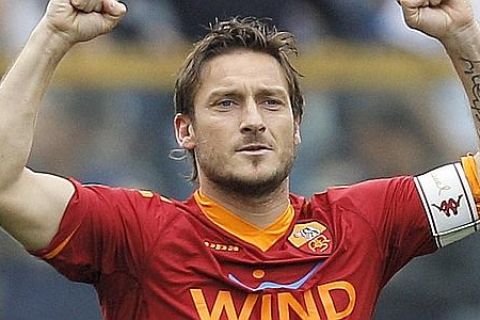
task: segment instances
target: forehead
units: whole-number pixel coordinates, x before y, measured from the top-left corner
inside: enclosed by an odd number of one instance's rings
[[[240,49],[214,57],[205,64],[201,70],[199,91],[208,91],[220,87],[233,87],[250,86],[273,87],[283,87],[288,93],[288,84],[285,73],[280,63],[271,55],[264,53]]]

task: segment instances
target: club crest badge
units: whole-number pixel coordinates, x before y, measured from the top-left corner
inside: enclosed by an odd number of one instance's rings
[[[317,221],[313,221],[308,223],[296,224],[292,232],[288,238],[288,241],[295,247],[299,249],[304,252],[311,254],[326,255],[331,254],[333,248],[332,237],[327,227]]]

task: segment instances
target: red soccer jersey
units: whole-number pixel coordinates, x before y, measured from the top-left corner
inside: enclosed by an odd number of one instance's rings
[[[436,247],[412,177],[401,177],[392,179],[372,180],[348,187],[330,189],[307,200],[294,194],[289,198],[295,213],[286,233],[281,235],[269,249],[263,250],[222,229],[203,213],[194,197],[183,202],[170,200],[148,192],[100,186],[83,186],[75,182],[76,192],[69,204],[58,232],[49,247],[34,253],[47,261],[70,279],[93,284],[97,290],[105,319],[126,319],[130,320],[171,319],[231,320],[344,319],[365,320],[371,318],[380,291],[393,274],[415,256],[433,252]]]

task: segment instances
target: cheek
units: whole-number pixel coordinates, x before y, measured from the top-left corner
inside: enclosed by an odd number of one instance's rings
[[[217,116],[214,114],[210,114],[198,119],[195,127],[195,131],[198,137],[206,143],[212,143],[224,141],[228,141],[238,130],[238,121],[234,115],[230,116],[227,115]]]
[[[276,131],[275,139],[278,141],[276,142],[280,144],[285,148],[289,148],[293,145],[295,144],[296,138],[296,134],[293,126],[289,124],[285,124],[283,125],[278,127]]]
[[[225,152],[232,144],[231,140],[232,134],[227,131],[224,127],[213,125],[206,125],[208,126],[203,126],[201,130],[197,130],[196,139],[196,144],[197,152],[205,153],[206,156],[220,153]]]

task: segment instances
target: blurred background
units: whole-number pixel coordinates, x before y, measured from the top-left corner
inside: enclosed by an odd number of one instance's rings
[[[33,169],[77,178],[82,181],[154,190],[167,196],[183,199],[191,193],[193,187],[183,177],[189,174],[189,164],[168,159],[169,151],[174,148],[172,88],[176,72],[192,43],[204,35],[204,26],[216,18],[251,15],[271,17],[278,27],[296,33],[301,52],[295,64],[302,73],[307,103],[303,126],[303,141],[291,180],[293,192],[308,196],[329,186],[350,184],[369,178],[421,173],[442,164],[458,160],[462,155],[476,150],[475,135],[466,100],[442,47],[432,40],[404,26],[399,6],[392,0],[252,0],[244,1],[210,0],[133,0],[128,2],[129,14],[114,33],[75,48],[63,62],[45,99],[37,125],[35,142],[30,162]],[[467,320],[480,318],[480,287],[477,283],[480,266],[480,237],[474,235],[431,256],[416,259],[394,278],[381,296],[375,320],[425,319],[446,320]],[[100,320],[95,293],[89,286],[69,282],[44,263],[27,255],[16,242],[0,231],[0,319],[13,320],[56,319]],[[44,11],[47,0],[0,0],[0,71],[4,72],[20,50]]]

